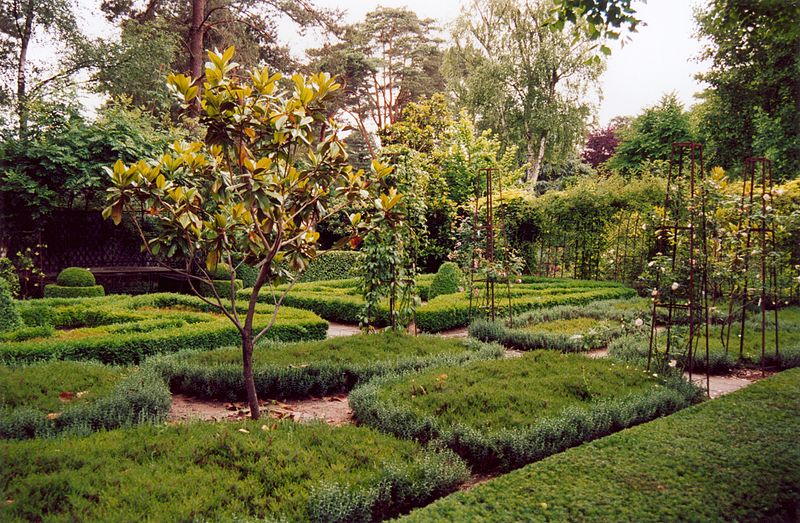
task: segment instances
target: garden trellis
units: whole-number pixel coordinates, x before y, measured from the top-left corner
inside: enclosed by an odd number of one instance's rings
[[[733,279],[730,290],[725,346],[726,354],[730,348],[730,338],[734,321],[738,315],[739,323],[739,358],[743,358],[748,309],[753,305],[752,300],[758,295],[758,301],[755,307],[760,312],[760,330],[761,366],[763,371],[766,358],[767,311],[768,305],[774,312],[774,338],[775,358],[779,356],[779,317],[780,286],[778,280],[776,236],[771,202],[773,191],[772,161],[764,157],[746,158],[742,187],[741,197],[738,208],[738,222],[735,230],[741,243],[732,272]],[[751,280],[750,273],[754,267],[757,271],[756,277],[757,289],[753,294],[749,294]],[[737,316],[734,310],[734,305],[737,301],[742,306]]]
[[[703,167],[703,148],[701,144],[692,142],[678,142],[672,144],[665,200],[662,210],[660,224],[656,229],[656,258],[651,262],[656,268],[655,286],[652,292],[652,314],[648,353],[647,370],[661,356],[666,363],[670,358],[671,352],[677,352],[675,344],[683,345],[685,367],[691,381],[698,341],[705,339],[706,392],[710,395],[709,356],[709,295],[707,234],[709,229],[706,208],[705,177]],[[659,309],[666,309],[665,332],[665,344],[663,353],[659,355]],[[688,339],[684,342],[679,342],[674,335],[675,326],[684,320],[688,320]]]
[[[498,196],[502,202],[502,181],[495,168],[485,168],[481,170],[483,176],[477,178],[476,182],[470,253],[469,278],[469,293],[470,297],[469,318],[474,318],[474,309],[483,309],[487,318],[496,319],[497,312],[496,293],[496,283],[501,282],[505,283],[508,305],[509,324],[513,324],[513,316],[511,286],[511,269],[509,247],[501,214],[494,213],[494,184],[496,178],[498,185]],[[501,252],[500,261],[496,255],[498,246]],[[484,239],[484,248],[479,247],[480,239]],[[481,201],[485,198],[485,203],[481,214]],[[485,188],[480,182],[485,179]]]

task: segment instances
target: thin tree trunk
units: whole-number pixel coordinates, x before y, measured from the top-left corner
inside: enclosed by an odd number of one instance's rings
[[[242,337],[243,373],[248,402],[252,419],[260,419],[260,411],[254,379],[252,359],[253,355],[253,340],[252,331],[246,330]]]
[[[197,85],[199,89],[202,88],[202,84],[204,57],[203,58],[204,46],[204,34],[205,30],[203,26],[205,16],[206,4],[206,0],[192,0],[192,17],[189,35],[190,42],[189,43],[190,57],[189,66],[191,77]],[[195,114],[199,113],[199,106],[200,92],[195,100],[195,102],[192,107]]]
[[[542,162],[544,157],[547,141],[547,133],[543,133],[540,137],[538,147],[536,150],[534,141],[529,139],[527,145],[527,155],[529,163],[526,176],[526,180],[531,186],[535,186],[540,175]]]
[[[25,23],[22,29],[17,73],[17,105],[19,136],[22,140],[26,137],[28,128],[28,117],[29,113],[27,95],[26,71],[27,61],[27,53],[32,33],[34,10],[32,5],[28,2],[27,7],[28,11],[25,15]]]

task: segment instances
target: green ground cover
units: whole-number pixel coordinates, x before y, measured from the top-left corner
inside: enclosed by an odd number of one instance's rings
[[[280,398],[307,397],[346,391],[375,376],[417,370],[434,365],[459,364],[469,360],[498,358],[503,354],[499,346],[486,344],[473,340],[457,340],[425,335],[416,337],[399,333],[385,332],[374,334],[364,334],[321,341],[265,345],[257,348],[254,353],[256,387],[261,397]],[[171,390],[196,396],[233,400],[242,398],[244,390],[241,368],[241,349],[234,347],[210,351],[181,353],[152,359],[147,365],[155,370],[169,382]]]
[[[606,361],[547,351],[534,351],[518,359],[477,362],[464,366],[435,367],[418,374],[376,380],[354,390],[350,397],[350,403],[358,421],[399,436],[427,442],[435,440],[449,447],[466,459],[478,470],[509,470],[622,428],[673,412],[697,399],[697,389],[680,379],[655,376],[636,369]]]
[[[108,366],[92,362],[55,361],[12,367],[0,365],[0,409],[10,409],[28,407],[51,412],[59,410],[66,404],[88,403],[111,392],[120,380],[131,372],[127,369]]]
[[[527,521],[777,521],[796,521],[800,512],[800,446],[796,443],[800,425],[800,369],[784,372],[721,398],[581,446],[439,501],[404,518],[407,522],[486,521],[496,522]]]
[[[615,282],[605,282],[525,277],[520,284],[514,283],[511,288],[512,307],[516,313],[562,305],[580,305],[596,300],[633,297],[635,291]],[[358,279],[347,279],[302,283],[296,284],[284,301],[286,305],[312,311],[328,320],[346,323],[358,323],[364,304],[363,298],[357,288]],[[416,313],[416,326],[426,332],[437,332],[448,329],[467,326],[470,320],[470,299],[466,292],[436,296],[418,307]],[[420,275],[417,279],[420,296],[425,300],[435,275]],[[502,314],[507,307],[508,292],[505,286],[499,285],[496,292],[496,302]],[[388,310],[384,308],[378,311],[377,324],[385,324],[388,317]],[[270,291],[264,291],[260,297],[261,302],[268,303],[273,299]],[[248,294],[246,289],[239,294],[243,298]]]
[[[559,306],[527,312],[515,317],[513,325],[507,324],[506,320],[492,322],[482,319],[475,320],[470,326],[470,335],[485,341],[496,341],[510,348],[523,350],[546,349],[559,350],[565,352],[578,352],[605,347],[610,341],[628,332],[649,331],[649,316],[646,312],[647,300],[633,299],[631,300],[605,300],[577,306]]]
[[[173,352],[187,348],[210,349],[239,342],[239,333],[229,320],[196,297],[165,293],[137,296],[112,296],[97,298],[28,300],[17,304],[26,326],[19,330],[6,333],[0,341],[0,362],[16,363],[48,359],[95,360],[105,363],[122,364],[136,363],[153,354]],[[308,311],[284,307],[279,312],[277,322],[266,336],[270,339],[284,341],[324,339],[328,323]],[[256,317],[256,326],[267,326],[273,309],[268,305],[259,305]],[[243,311],[244,302],[238,304]]]
[[[0,489],[3,501],[0,505],[0,521],[50,520],[55,521],[215,521],[245,520],[292,521],[376,521],[424,504],[451,491],[468,476],[466,466],[452,454],[427,451],[414,442],[398,440],[367,428],[350,426],[334,428],[321,424],[302,425],[291,422],[266,421],[217,424],[199,423],[174,426],[149,426],[98,433],[87,437],[0,443]]]
[[[53,360],[16,366],[0,365],[0,439],[21,439],[49,437],[63,433],[77,433],[84,434],[103,429],[109,429],[148,422],[159,422],[165,419],[171,404],[171,395],[162,378],[151,372],[143,372],[133,368],[113,367],[94,362]]]
[[[723,342],[723,324],[712,324],[709,329],[709,370],[713,373],[725,373],[736,366],[759,366],[761,362],[761,330],[760,317],[749,316],[746,323],[744,342],[744,358],[740,359],[739,348],[739,324],[735,323],[731,332],[729,348],[726,352]],[[766,365],[785,369],[800,366],[800,308],[792,307],[780,310],[778,339],[780,343],[778,356],[775,352],[774,315],[768,315],[766,335]],[[609,343],[609,354],[617,358],[639,365],[646,364],[649,344],[649,332],[645,334],[631,334]],[[686,326],[672,328],[674,342],[679,349],[670,351],[680,364],[685,364],[685,340],[688,334]],[[704,338],[701,337],[694,356],[693,369],[699,371],[706,370]],[[664,351],[666,333],[662,331],[659,335],[659,351]]]

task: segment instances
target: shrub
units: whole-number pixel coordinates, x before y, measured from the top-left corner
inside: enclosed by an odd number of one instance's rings
[[[104,296],[105,294],[104,288],[100,285],[96,285],[88,287],[79,287],[63,286],[55,284],[46,284],[44,290],[44,298],[69,298],[92,297]]]
[[[207,270],[208,276],[213,280],[229,280],[231,275],[232,270],[230,266],[226,263],[221,262],[216,264],[214,268]]]
[[[87,269],[76,267],[69,267],[62,270],[57,277],[57,284],[63,287],[91,287],[96,285],[96,281],[94,275]]]
[[[403,522],[485,521],[796,521],[800,488],[800,447],[797,443],[800,414],[800,370],[784,372],[723,397],[568,451],[449,497],[411,514]]]
[[[649,333],[649,327],[646,321],[647,313],[641,307],[641,300],[623,301],[608,300],[595,302],[580,306],[559,306],[531,311],[515,317],[513,327],[509,327],[505,321],[492,322],[482,319],[475,320],[470,326],[470,336],[486,341],[496,341],[507,347],[522,350],[548,349],[559,350],[563,352],[579,352],[606,346],[610,341],[626,333]],[[640,325],[635,324],[640,319]]]
[[[469,475],[465,464],[450,452],[431,452],[412,442],[398,440],[361,426],[331,427],[321,423],[309,424],[264,420],[223,424],[194,423],[171,426],[146,426],[98,433],[83,438],[69,437],[52,440],[0,443],[3,465],[0,469],[0,481],[4,486],[4,501],[0,506],[0,520],[70,519],[78,513],[83,520],[139,521],[158,515],[158,519],[172,521],[321,521],[325,522],[376,521],[419,507],[455,489]]]
[[[63,433],[81,434],[150,422],[164,422],[171,404],[171,395],[162,379],[152,372],[134,372],[123,378],[123,371],[110,369],[96,363],[58,362],[48,362],[18,369],[7,369],[0,371],[0,390],[5,389],[3,403],[0,407],[0,439],[25,439],[54,436]],[[66,405],[59,405],[58,394],[64,392],[85,392],[90,394]],[[20,381],[30,382],[30,390],[20,391]],[[69,389],[86,389],[65,391],[62,387]]]
[[[606,361],[588,359],[582,356],[535,351],[519,359],[475,362],[463,367],[436,367],[419,374],[378,379],[354,390],[350,396],[350,404],[358,421],[401,437],[447,446],[480,471],[509,470],[627,427],[671,413],[699,399],[697,388],[678,377],[656,378],[639,370],[625,368]]]
[[[428,299],[432,299],[439,295],[452,294],[458,292],[464,275],[458,265],[452,262],[445,262],[439,268],[433,280],[428,293]]]
[[[60,329],[88,329],[66,333],[59,331],[49,338],[14,342],[0,342],[0,362],[27,362],[48,359],[91,360],[117,364],[135,364],[152,355],[175,352],[189,348],[208,350],[239,343],[240,337],[235,327],[222,314],[212,314],[214,307],[193,296],[166,293],[135,296],[114,296],[99,298],[37,300],[37,304],[52,307],[55,317],[54,326]],[[324,339],[328,324],[312,313],[282,306],[275,323],[267,335],[268,340],[293,341]],[[255,327],[266,326],[271,320],[272,306],[258,305]],[[246,307],[246,303],[239,303],[239,309]]]
[[[473,341],[465,341],[426,336],[417,337],[395,333],[382,333],[284,345],[270,345],[257,348],[254,355],[256,388],[260,396],[274,398],[299,398],[345,392],[373,377],[402,372],[416,371],[436,365],[458,365],[468,361],[497,358],[502,355],[502,348]],[[236,347],[206,352],[191,351],[151,359],[146,363],[170,383],[170,390],[194,396],[230,400],[244,399],[244,386],[241,369],[241,351]]]
[[[236,278],[241,280],[243,288],[250,288],[254,286],[258,276],[258,269],[244,263],[242,263],[237,266],[236,271]]]
[[[211,281],[212,285],[204,282],[199,285],[198,289],[201,295],[207,297],[214,297],[219,296],[222,300],[230,299],[231,293],[231,283],[230,279],[224,279],[218,280],[216,279]],[[243,282],[239,279],[234,279],[234,293],[235,293],[243,289]]]
[[[21,322],[20,316],[15,303],[12,298],[9,284],[4,279],[0,279],[0,333],[10,331],[20,326]]]
[[[0,279],[4,280],[8,283],[11,294],[13,298],[19,297],[20,285],[19,277],[13,264],[9,258],[5,257],[0,257]]]
[[[355,277],[354,269],[361,255],[358,251],[336,251],[327,251],[322,253],[310,262],[306,270],[302,275],[300,281],[305,282],[336,280]]]

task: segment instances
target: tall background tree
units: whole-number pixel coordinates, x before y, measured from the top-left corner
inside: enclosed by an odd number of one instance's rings
[[[793,1],[710,0],[696,15],[699,36],[708,42],[701,57],[712,61],[709,71],[699,76],[711,86],[703,94],[701,126],[702,137],[713,161],[727,168],[738,167],[744,158],[753,155],[768,155],[775,163],[775,172],[786,179],[800,175],[800,57],[800,3]]]
[[[446,52],[444,69],[449,88],[460,106],[467,109],[481,129],[493,129],[505,144],[521,144],[520,151],[528,165],[525,182],[533,185],[538,181],[543,163],[560,164],[576,154],[576,146],[582,140],[586,121],[593,109],[586,101],[590,86],[597,80],[604,67],[601,48],[586,33],[567,26],[554,29],[551,17],[555,4],[545,0],[474,0],[461,14],[453,32],[453,46]]]
[[[337,75],[345,85],[337,100],[341,109],[353,122],[374,154],[376,150],[370,137],[379,130],[387,128],[402,118],[404,108],[411,102],[420,100],[444,89],[444,80],[440,72],[442,58],[441,39],[437,36],[438,28],[433,19],[421,19],[410,9],[380,7],[364,15],[364,20],[343,29],[339,42],[308,51],[310,70],[325,70]]]

